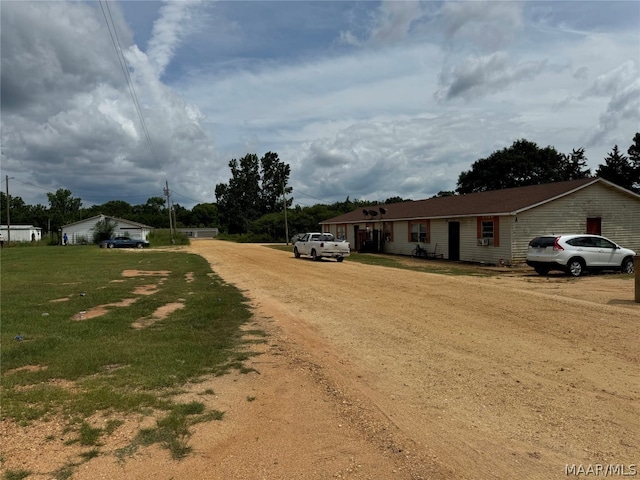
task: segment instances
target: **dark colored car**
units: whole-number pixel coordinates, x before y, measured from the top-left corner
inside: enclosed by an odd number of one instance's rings
[[[106,240],[102,241],[99,246],[102,248],[143,248],[151,246],[148,241],[139,239],[133,239],[129,237],[125,236],[119,236]]]

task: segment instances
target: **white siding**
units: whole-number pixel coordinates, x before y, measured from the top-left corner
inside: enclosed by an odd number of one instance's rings
[[[587,218],[601,218],[602,235],[627,248],[640,252],[640,199],[623,193],[604,184],[595,184],[570,195],[545,204],[522,213],[517,216],[518,221],[514,223],[513,246],[513,259],[524,261],[529,241],[536,236],[554,234],[586,233]]]
[[[477,227],[478,217],[468,217],[460,219],[451,219],[460,222],[460,260],[477,263],[484,263],[497,265],[501,264],[512,265],[511,250],[511,218],[508,216],[500,216],[498,219],[498,242],[494,241],[494,245],[478,245],[478,238]]]
[[[443,258],[448,258],[448,221],[439,219],[437,220],[431,220],[431,229],[430,244],[427,249],[430,252],[434,252],[439,255],[443,255]]]
[[[477,235],[477,216],[443,219],[430,219],[430,242],[420,244],[431,253],[437,247],[437,253],[442,254],[445,259],[449,258],[448,221],[460,222],[460,260],[469,262],[512,265],[524,263],[529,241],[536,236],[547,234],[574,233],[586,233],[587,218],[601,218],[601,234],[624,246],[634,250],[640,254],[640,198],[630,193],[626,193],[605,183],[598,182],[573,193],[514,215],[499,216],[499,246],[478,246]],[[383,249],[384,253],[410,255],[417,243],[409,241],[408,227],[409,222],[405,220],[393,221],[393,241],[385,243]],[[354,224],[346,224],[347,239],[355,250],[357,240],[354,236]],[[335,235],[337,230],[335,225],[325,227]],[[366,228],[367,222],[358,223],[361,230]],[[377,222],[374,228],[381,229],[381,223]]]
[[[96,223],[105,217],[94,217],[64,227],[62,231],[62,235],[67,234],[69,244],[93,243],[94,234],[94,230]],[[126,221],[109,217],[116,225],[114,232],[114,236],[129,236],[136,239],[148,240],[148,236],[150,232],[150,228],[144,227],[134,223],[130,223]]]
[[[11,225],[9,229],[6,224],[5,225],[0,226],[0,233],[2,241],[8,241],[8,237],[11,236],[11,242],[28,242],[32,241],[32,235],[35,235],[35,240],[37,241],[42,239],[42,229],[39,227],[35,227],[31,225]]]

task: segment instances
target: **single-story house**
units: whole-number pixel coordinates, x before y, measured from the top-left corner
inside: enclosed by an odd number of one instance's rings
[[[0,234],[2,241],[9,241],[9,236],[11,242],[24,242],[37,241],[42,239],[42,228],[31,225],[10,225],[9,227],[6,225],[0,225]]]
[[[418,244],[430,254],[446,259],[481,263],[513,265],[524,263],[529,241],[536,236],[554,234],[585,233],[600,234],[627,248],[631,248],[640,254],[640,195],[600,178],[587,178],[569,181],[442,197],[362,208],[321,222],[322,229],[350,242],[353,250],[362,251],[379,251],[387,253],[409,255]]]
[[[148,241],[148,235],[153,229],[153,227],[139,223],[114,217],[109,217],[102,214],[63,226],[61,235],[66,234],[68,238],[67,243],[70,245],[78,244],[93,243],[96,224],[100,221],[108,220],[115,224],[114,236],[127,236],[134,239],[139,239]]]

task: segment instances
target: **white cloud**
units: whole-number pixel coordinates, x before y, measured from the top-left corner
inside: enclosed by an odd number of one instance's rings
[[[21,177],[24,182],[67,188],[84,197],[85,205],[118,196],[134,203],[144,203],[149,196],[161,194],[163,178],[190,178],[182,173],[189,168],[198,168],[211,157],[212,144],[199,125],[204,117],[194,105],[189,105],[160,81],[147,56],[135,46],[124,42],[132,37],[123,27],[116,4],[111,4],[105,14],[117,24],[119,38],[130,68],[133,85],[153,147],[152,151],[116,55],[101,9],[75,2],[11,2],[3,4],[2,27],[3,170],[25,172]],[[192,190],[203,194],[213,190],[213,185],[205,180]],[[177,183],[186,192],[187,184]],[[32,193],[43,197],[41,189]]]
[[[504,52],[498,52],[484,57],[470,57],[463,63],[449,70],[443,71],[440,77],[441,89],[434,95],[440,101],[450,100],[458,97],[462,97],[468,100],[475,99],[485,94],[502,91],[517,82],[532,80],[545,69],[545,61],[531,61],[511,66],[509,56]]]
[[[176,51],[186,36],[192,33],[197,19],[197,8],[202,0],[191,0],[169,1],[165,0],[160,11],[160,18],[157,19],[153,27],[153,35],[149,43],[147,53],[151,63],[155,68],[157,77],[161,77]]]
[[[591,86],[578,97],[583,100],[592,97],[602,97],[608,99],[606,110],[600,115],[598,124],[589,141],[590,144],[595,144],[605,138],[609,134],[616,131],[621,123],[632,122],[640,126],[640,68],[637,62],[628,61],[613,70],[597,77]],[[617,135],[615,138],[621,139]]]
[[[571,6],[556,2],[166,2],[149,9],[144,3],[145,18],[131,17],[139,10],[127,2],[127,24],[116,2],[109,4],[154,149],[152,156],[112,44],[99,3],[53,2],[2,2],[2,170],[26,183],[15,194],[34,204],[57,187],[69,188],[87,204],[120,199],[136,204],[161,193],[167,178],[173,191],[184,195],[184,205],[214,200],[214,184],[229,181],[228,161],[252,153],[277,152],[291,167],[295,201],[305,200],[296,190],[314,196],[312,203],[342,200],[346,197],[384,200],[392,196],[421,198],[455,188],[458,175],[475,161],[522,138],[566,152],[584,145],[594,169],[616,142],[624,150],[638,130],[640,34],[628,19],[634,13],[625,2],[589,2],[577,17]]]
[[[481,49],[485,51],[491,51],[502,50],[512,43],[523,27],[523,10],[525,2],[472,1],[468,2],[450,1],[445,2],[440,13],[441,19],[444,25],[444,33],[447,43],[451,49]]]

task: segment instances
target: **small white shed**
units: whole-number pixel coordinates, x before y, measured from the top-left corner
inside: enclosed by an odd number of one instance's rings
[[[42,239],[42,228],[31,225],[10,225],[10,228],[6,225],[0,225],[0,233],[2,241],[21,242],[37,241]]]
[[[62,237],[66,234],[68,238],[67,243],[68,245],[93,243],[96,224],[100,221],[109,220],[115,224],[114,236],[127,236],[133,239],[148,240],[148,235],[153,229],[153,227],[132,221],[113,217],[106,216],[102,214],[66,225],[62,226]]]

